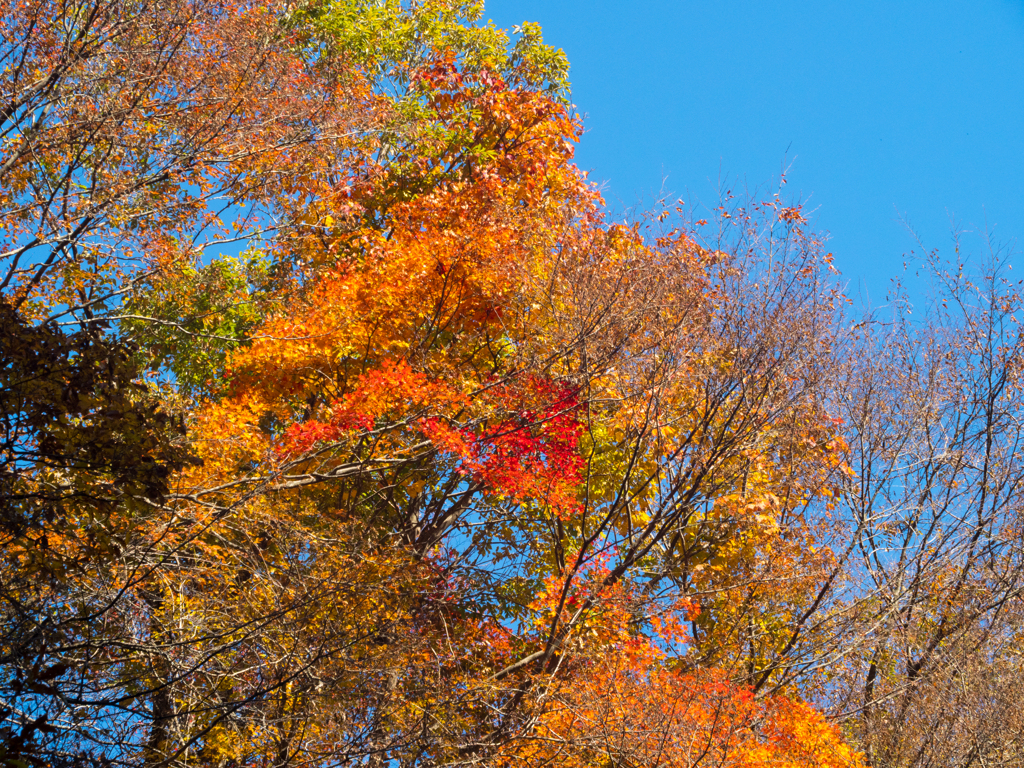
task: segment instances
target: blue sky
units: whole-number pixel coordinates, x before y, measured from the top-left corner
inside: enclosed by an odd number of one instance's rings
[[[527,20],[541,23],[546,41],[565,50],[570,60],[573,99],[588,129],[576,158],[604,186],[609,203],[620,207],[648,203],[664,188],[688,200],[715,201],[720,178],[734,185],[765,186],[789,165],[787,190],[813,211],[816,226],[831,233],[830,249],[852,292],[879,304],[893,276],[903,270],[904,255],[919,247],[900,217],[907,220],[928,247],[951,250],[951,220],[962,228],[968,253],[981,254],[987,231],[994,242],[1008,247],[1024,234],[1024,0],[846,2],[797,0],[791,2],[658,0],[632,3],[602,0],[487,0],[485,16],[504,28]]]

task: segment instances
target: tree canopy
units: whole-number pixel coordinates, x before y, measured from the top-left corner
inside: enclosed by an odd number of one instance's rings
[[[618,222],[572,159],[583,127],[569,100],[567,60],[528,23],[510,33],[482,22],[483,4],[461,0],[312,0],[293,4],[230,0],[21,0],[4,5],[1,51],[0,240],[0,427],[0,762],[7,766],[548,766],[878,768],[1019,765],[1024,710],[1017,698],[1022,571],[1019,293],[998,254],[976,273],[931,259],[937,299],[922,323],[900,312],[853,317],[822,238],[782,192],[723,197],[702,219],[682,203]]]

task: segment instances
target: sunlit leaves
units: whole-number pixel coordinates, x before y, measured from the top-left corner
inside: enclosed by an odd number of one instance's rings
[[[833,559],[826,525],[804,513],[819,498],[835,499],[845,446],[819,392],[832,296],[819,278],[825,260],[797,208],[764,217],[722,214],[737,230],[711,243],[682,221],[674,232],[607,220],[600,196],[571,161],[582,127],[567,100],[566,61],[527,23],[511,37],[481,20],[476,3],[337,0],[278,8],[212,3],[160,9],[151,24],[125,7],[126,31],[101,43],[110,56],[61,70],[63,101],[32,155],[10,143],[5,205],[11,233],[11,327],[73,342],[55,366],[89,373],[82,397],[27,437],[57,435],[76,450],[41,481],[59,485],[88,475],[71,466],[89,448],[108,463],[81,487],[101,486],[106,517],[68,516],[66,530],[89,548],[28,627],[47,611],[88,614],[51,652],[84,681],[39,705],[86,715],[66,736],[122,760],[158,765],[514,764],[858,765],[858,759],[783,679],[803,609]],[[87,323],[101,313],[135,344],[110,347],[105,361],[51,324],[29,327],[25,318],[51,314]],[[59,372],[44,366],[37,401],[57,411]],[[64,212],[37,243],[24,212]],[[92,94],[87,132],[73,115],[79,85]],[[57,61],[60,35],[49,27],[38,60]],[[184,426],[195,461],[171,437]],[[28,254],[48,246],[50,263]],[[62,191],[44,196],[41,179]]]

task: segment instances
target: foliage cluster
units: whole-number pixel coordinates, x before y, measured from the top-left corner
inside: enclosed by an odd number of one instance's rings
[[[781,193],[724,198],[706,219],[681,206],[618,224],[572,159],[582,126],[569,101],[566,58],[527,23],[510,34],[482,22],[483,4],[461,0],[312,0],[295,4],[238,0],[7,0],[0,18],[0,357],[0,764],[194,766],[617,766],[838,768],[1019,765],[1024,711],[1015,695],[1024,558],[1021,548],[1021,353],[1017,287],[1002,280],[998,257],[980,279],[932,261],[938,300],[925,323],[871,316],[852,324],[822,240]]]

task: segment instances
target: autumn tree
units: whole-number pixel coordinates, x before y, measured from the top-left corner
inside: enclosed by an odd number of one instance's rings
[[[3,345],[3,668],[2,680],[7,760],[77,760],[87,751],[106,756],[120,741],[87,735],[118,705],[98,673],[117,633],[109,634],[110,616],[125,613],[125,587],[115,574],[141,524],[166,495],[172,474],[189,461],[182,416],[142,379],[145,361],[140,345],[117,334],[124,297],[152,275],[186,269],[206,250],[274,226],[274,219],[241,207],[256,199],[267,213],[275,196],[287,198],[287,190],[266,190],[281,174],[262,165],[271,159],[300,167],[312,144],[366,129],[355,85],[338,81],[318,90],[301,87],[311,67],[290,53],[277,10],[231,3],[6,3],[0,43],[3,143],[0,149],[0,232]],[[178,314],[183,335],[197,323]],[[231,227],[217,218],[238,208]],[[228,333],[222,340],[230,346],[238,337]]]
[[[166,505],[179,525],[159,546],[188,555],[159,569],[166,593],[184,597],[159,603],[161,633],[189,618],[190,642],[231,637],[230,653],[202,655],[194,666],[163,657],[158,674],[167,691],[165,727],[151,729],[150,759],[256,762],[322,761],[504,763],[555,759],[535,744],[563,706],[582,710],[603,704],[563,695],[592,677],[624,644],[669,642],[664,622],[699,621],[704,658],[682,640],[670,656],[635,654],[631,697],[657,697],[674,669],[687,684],[719,692],[695,695],[693,736],[710,744],[706,754],[674,753],[677,763],[740,764],[752,755],[802,764],[821,758],[794,750],[798,740],[752,736],[746,753],[713,728],[719,713],[737,707],[737,732],[751,732],[767,714],[741,682],[702,672],[719,661],[746,669],[756,649],[797,611],[802,590],[829,561],[798,509],[823,492],[840,463],[841,441],[817,397],[835,297],[821,272],[828,262],[797,211],[773,199],[716,241],[732,249],[710,248],[687,230],[650,238],[638,228],[606,224],[597,198],[570,163],[577,122],[545,88],[514,87],[482,62],[441,49],[410,82],[427,114],[457,127],[420,167],[441,169],[428,186],[383,199],[370,182],[323,201],[333,230],[326,236],[280,243],[309,267],[301,283],[228,361],[228,390],[201,407],[193,433],[203,466],[182,474],[182,491]],[[637,743],[602,744],[583,717],[572,721],[559,760],[612,761],[689,720],[638,721]],[[792,582],[763,607],[752,597],[738,619],[730,598],[695,607],[685,595],[743,593],[750,581]],[[812,716],[806,722],[836,765],[857,762],[830,727]],[[771,248],[773,271],[760,273],[757,259]],[[458,137],[480,143],[471,163]],[[233,596],[211,611],[206,594]]]
[[[3,534],[1,692],[8,764],[88,761],[151,766],[426,765],[850,766],[906,763],[881,711],[904,695],[899,722],[926,721],[951,640],[983,637],[1002,609],[980,597],[983,578],[1014,578],[1010,545],[994,551],[959,527],[936,565],[931,538],[909,542],[920,563],[882,572],[857,556],[893,524],[854,512],[870,492],[856,463],[864,432],[849,410],[866,371],[840,366],[852,349],[824,243],[780,193],[725,200],[706,222],[678,212],[617,224],[572,160],[582,126],[568,99],[566,59],[527,24],[514,36],[480,21],[482,7],[458,0],[263,4],[186,0],[148,5],[111,0],[71,5],[38,0],[5,9],[0,215],[4,223]],[[839,714],[858,688],[867,647],[871,688],[841,730],[811,705]],[[917,671],[895,680],[890,659],[908,652]],[[916,400],[891,381],[903,408]]]
[[[858,352],[840,397],[849,428],[853,474],[844,497],[853,535],[850,588],[835,611],[843,620],[844,661],[831,693],[835,710],[851,724],[873,766],[1012,765],[1021,759],[1021,711],[1018,697],[1008,688],[1019,673],[1020,608],[1024,579],[1020,531],[1021,477],[1019,284],[1009,280],[1009,253],[996,251],[976,269],[929,254],[920,265],[932,285],[927,306],[914,308],[898,286],[893,296],[893,311],[868,316],[852,341]]]

